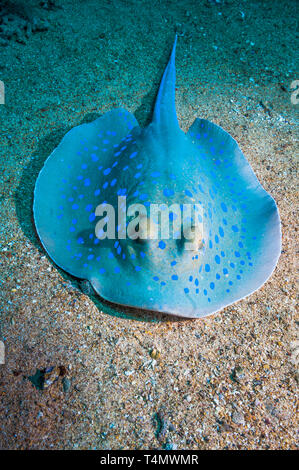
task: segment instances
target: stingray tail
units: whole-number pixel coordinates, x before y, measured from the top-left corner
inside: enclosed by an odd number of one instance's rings
[[[163,75],[156,100],[155,105],[153,116],[153,122],[159,127],[163,127],[163,129],[179,128],[176,112],[175,103],[175,55],[177,39],[177,35],[176,35],[170,58]]]

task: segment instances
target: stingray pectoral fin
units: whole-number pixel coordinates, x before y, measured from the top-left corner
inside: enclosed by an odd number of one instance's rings
[[[138,133],[138,123],[133,115],[122,109],[117,109],[107,113],[91,123],[77,126],[67,133],[59,145],[46,160],[37,180],[34,193],[34,204],[33,208],[35,225],[40,239],[47,252],[57,265],[76,277],[87,278],[97,257],[97,248],[95,236],[95,208],[100,204],[104,185],[112,185],[113,181],[106,182],[111,169],[121,157],[122,150],[132,138],[131,134]]]
[[[193,148],[193,163],[199,167],[198,180],[199,195],[205,216],[204,223],[206,236],[205,245],[206,249],[201,261],[206,270],[203,283],[205,295],[210,299],[210,307],[207,311],[215,311],[244,297],[256,290],[268,279],[275,267],[281,251],[281,235],[279,213],[274,200],[265,190],[259,182],[247,160],[234,139],[220,127],[206,120],[196,119],[187,134]]]

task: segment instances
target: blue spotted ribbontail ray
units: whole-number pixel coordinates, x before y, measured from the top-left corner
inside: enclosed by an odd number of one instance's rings
[[[205,317],[241,299],[255,291],[269,278],[278,260],[281,247],[280,219],[275,201],[262,187],[235,140],[220,127],[204,119],[196,119],[186,134],[179,127],[175,107],[175,40],[173,49],[162,79],[156,100],[152,121],[145,129],[140,128],[134,116],[123,109],[114,109],[91,123],[79,125],[68,132],[59,145],[47,159],[37,179],[34,196],[34,219],[39,237],[48,254],[57,265],[75,277],[89,280],[95,290],[102,298],[118,304],[190,318]],[[158,208],[154,218],[150,215],[153,207]],[[163,230],[166,219],[168,223],[168,233]]]

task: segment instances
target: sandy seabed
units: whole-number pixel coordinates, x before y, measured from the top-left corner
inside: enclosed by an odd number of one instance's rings
[[[5,83],[5,105],[0,105],[1,205],[1,338],[5,345],[5,365],[0,365],[0,449],[296,449],[298,370],[298,339],[296,327],[296,272],[298,185],[296,150],[296,127],[299,105],[292,104],[290,85],[296,78],[296,1],[124,1],[55,1],[58,7],[46,9],[33,0],[17,13],[26,23],[16,22],[17,33],[0,41],[0,79]],[[177,113],[182,128],[186,131],[196,117],[206,118],[222,126],[237,140],[263,186],[276,199],[282,220],[283,250],[277,267],[271,278],[258,292],[206,319],[181,321],[171,317],[116,307],[103,301],[53,265],[39,244],[32,220],[32,196],[36,177],[46,158],[70,128],[82,122],[88,122],[114,107],[121,106],[134,113],[142,126],[148,122],[154,98],[176,31],[179,35],[177,53]]]

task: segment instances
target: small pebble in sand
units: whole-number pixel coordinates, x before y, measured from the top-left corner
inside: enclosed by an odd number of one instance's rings
[[[178,448],[177,444],[173,443],[171,443],[167,442],[164,447],[166,451],[167,450],[177,450]]]
[[[51,386],[58,378],[60,374],[60,370],[59,367],[49,367],[48,369],[47,367],[44,373],[44,389],[45,389]]]
[[[157,428],[156,435],[157,439],[160,440],[164,437],[167,431],[168,427],[168,423],[165,412],[164,408],[162,407],[155,415],[155,419],[157,424]]]
[[[244,377],[244,371],[242,367],[240,366],[236,366],[232,371],[231,375],[231,379],[236,382],[240,382]]]
[[[243,413],[236,410],[232,414],[232,420],[235,424],[240,425],[245,425],[245,421]]]
[[[160,358],[160,351],[158,349],[154,348],[153,348],[150,353],[150,356],[151,358],[156,360]]]
[[[68,393],[70,389],[71,385],[71,384],[70,380],[66,377],[65,376],[62,380],[63,390],[66,393]]]

